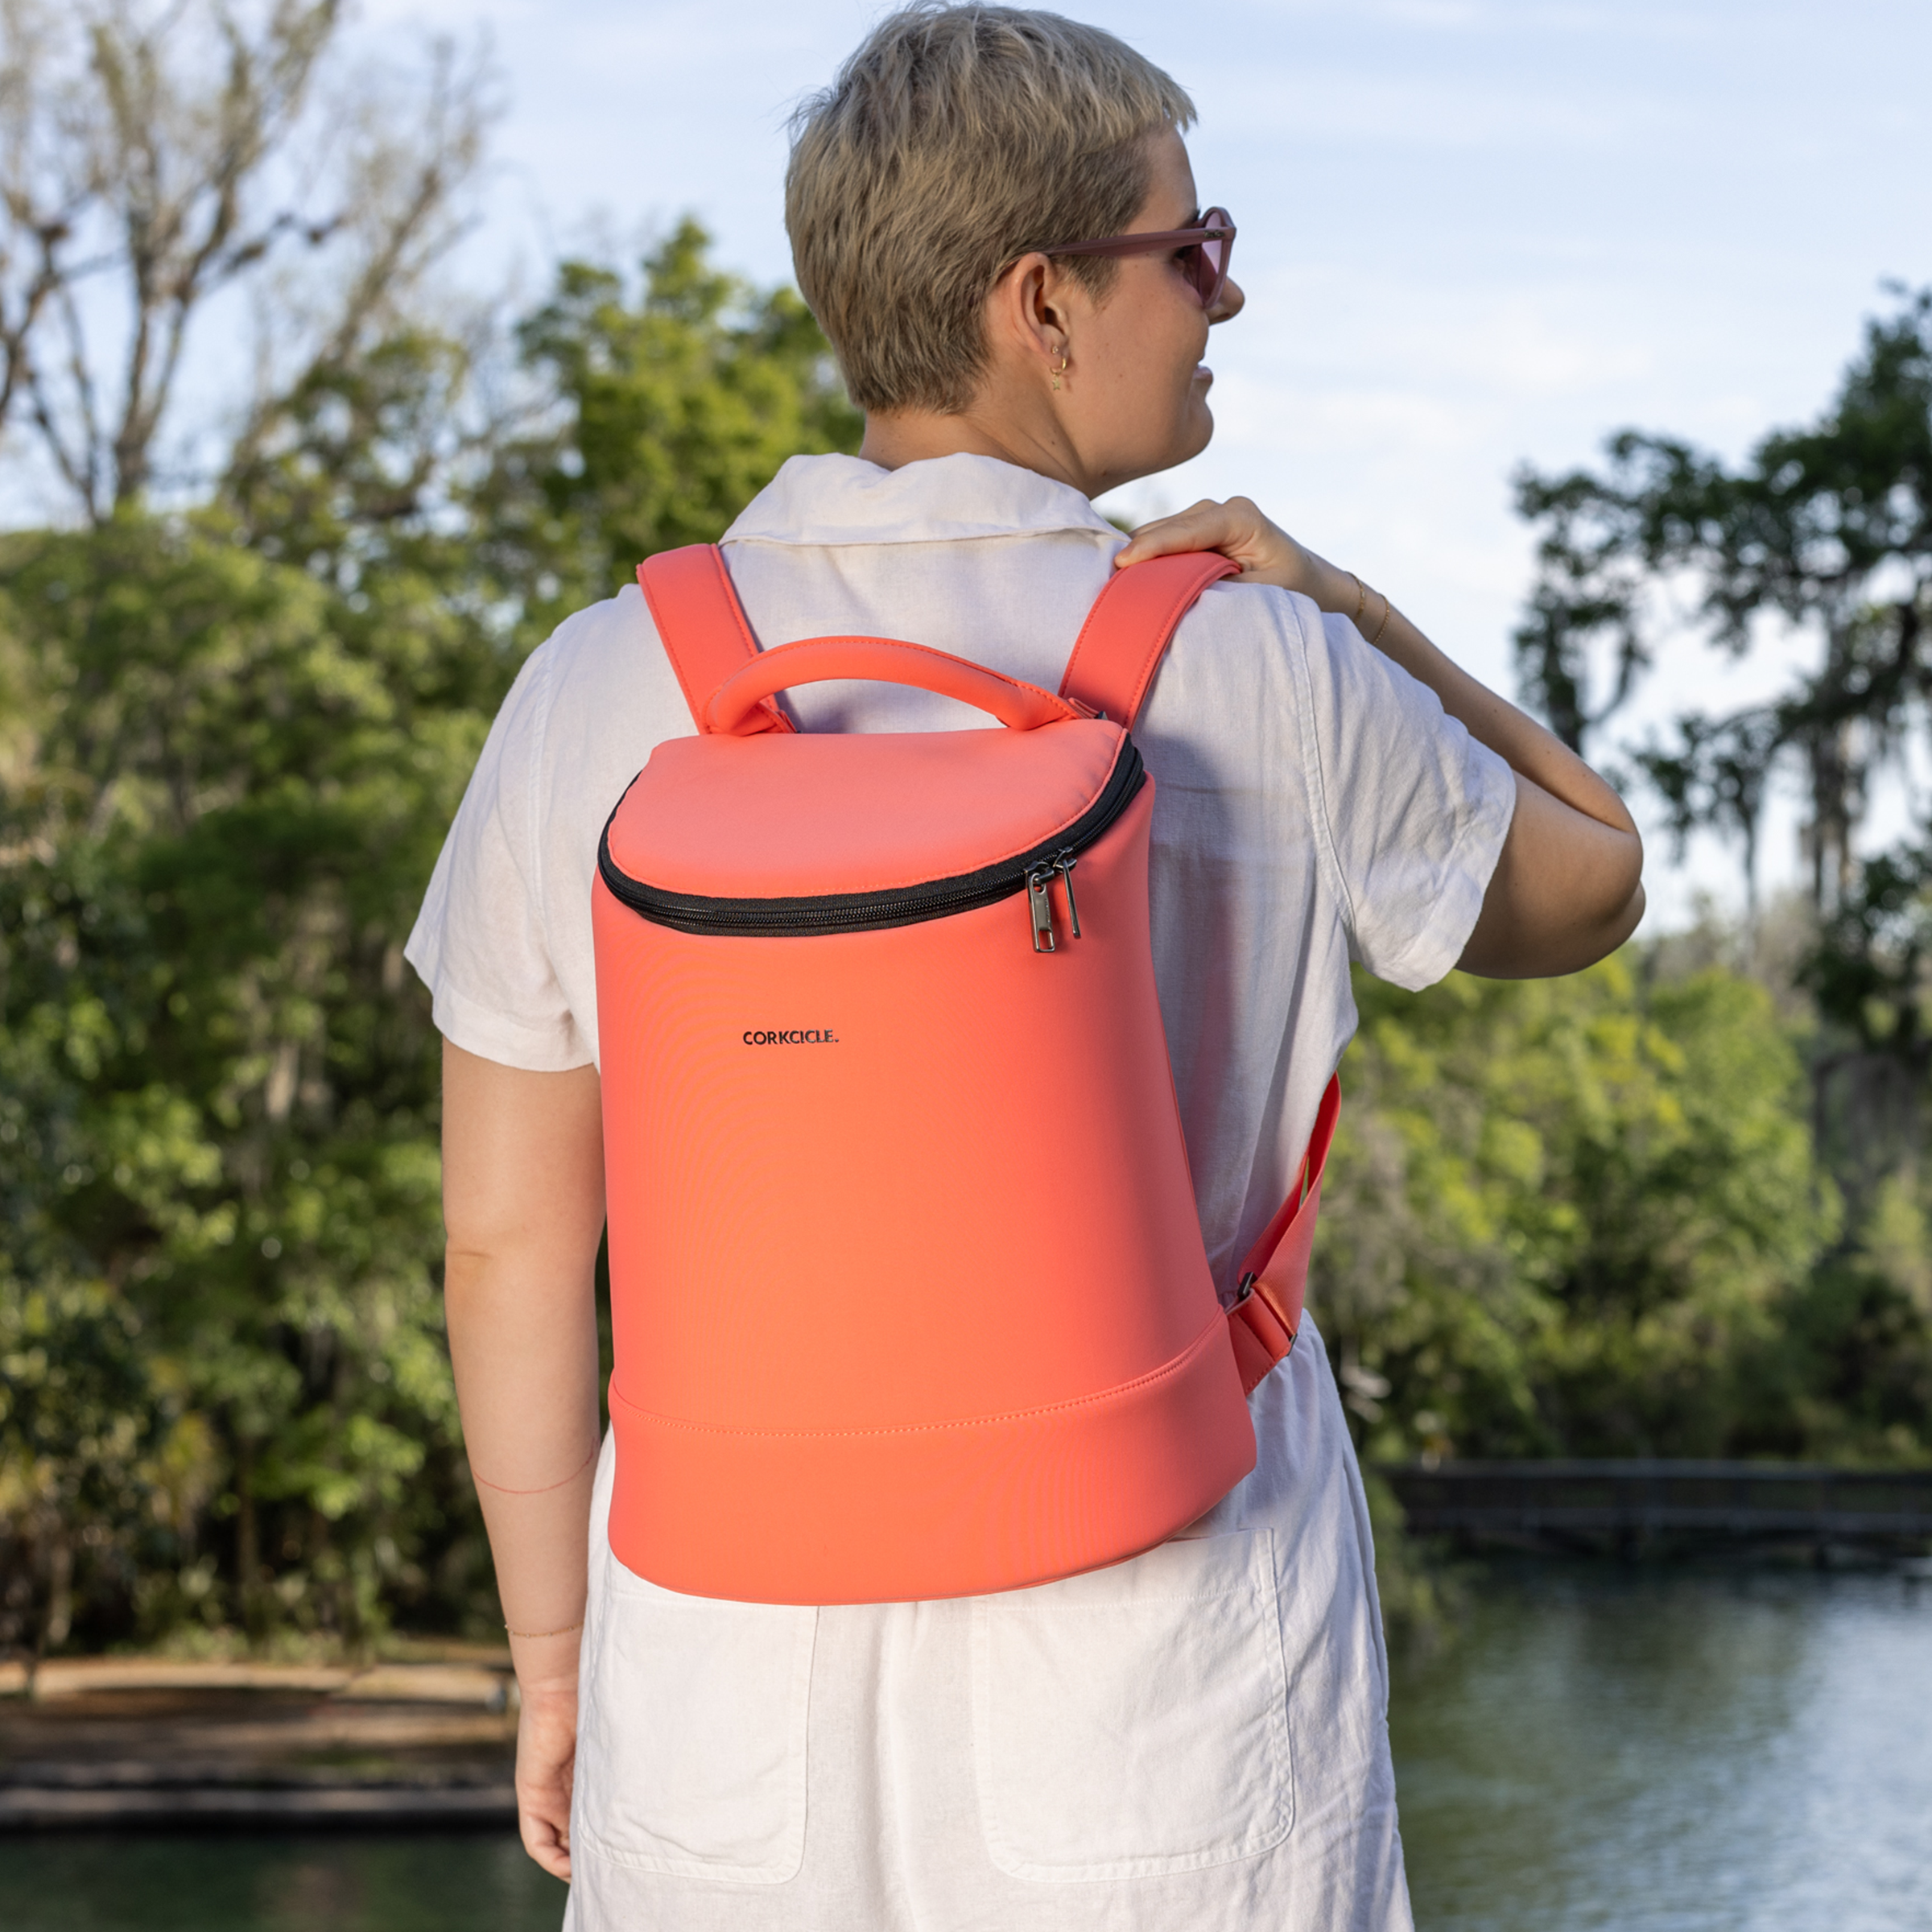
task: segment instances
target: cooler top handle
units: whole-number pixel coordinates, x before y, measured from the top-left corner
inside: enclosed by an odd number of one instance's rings
[[[1088,715],[1066,698],[952,654],[901,640],[842,635],[801,641],[763,651],[720,684],[704,706],[700,722],[702,733],[720,735],[752,735],[770,729],[762,706],[778,691],[802,684],[847,679],[889,683],[923,689],[963,701],[989,713],[1011,729],[1026,730]]]

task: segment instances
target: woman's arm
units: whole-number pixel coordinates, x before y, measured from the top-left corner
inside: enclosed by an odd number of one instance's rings
[[[1492,977],[1542,976],[1575,971],[1612,952],[1633,931],[1644,911],[1641,840],[1617,793],[1551,733],[1457,667],[1381,594],[1295,542],[1245,497],[1206,502],[1142,526],[1115,560],[1118,567],[1178,551],[1219,550],[1241,565],[1244,578],[1304,593],[1325,611],[1349,617],[1388,658],[1435,692],[1447,712],[1508,762],[1517,775],[1517,811],[1478,919],[1459,963],[1465,970]]]
[[[543,1074],[510,1068],[445,1043],[444,1053],[444,1203],[447,1232],[446,1317],[465,1442],[489,1535],[521,1699],[516,1778],[522,1840],[533,1859],[558,1877],[570,1877],[568,1827],[576,1717],[578,1658],[587,1590],[588,1523],[599,1437],[598,1354],[593,1274],[605,1216],[600,1090],[595,1068]]]

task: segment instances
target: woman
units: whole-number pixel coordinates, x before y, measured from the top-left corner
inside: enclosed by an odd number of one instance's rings
[[[1384,1717],[1387,1685],[1362,1489],[1315,1327],[1253,1396],[1258,1467],[1187,1536],[1109,1571],[976,1601],[800,1608],[677,1597],[617,1565],[603,1533],[610,1456],[600,1458],[592,1273],[604,1215],[589,894],[600,828],[654,744],[691,729],[642,599],[633,588],[566,622],[520,675],[477,767],[410,946],[446,1037],[445,1186],[450,1344],[522,1697],[518,1779],[525,1844],[545,1868],[570,1878],[578,1927],[1378,1927],[1409,1924]],[[1184,621],[1135,734],[1158,783],[1152,897],[1156,975],[1210,1260],[1222,1282],[1283,1194],[1353,1022],[1348,964],[1418,988],[1455,967],[1505,976],[1573,971],[1619,945],[1641,914],[1640,842],[1616,796],[1557,741],[1444,658],[1381,592],[1300,547],[1245,501],[1202,505],[1121,542],[1090,499],[1195,455],[1210,438],[1208,330],[1241,312],[1225,217],[1203,221],[1182,136],[1193,109],[1179,85],[1107,34],[1042,13],[928,3],[886,19],[798,122],[786,206],[799,276],[867,419],[859,457],[794,458],[726,535],[724,555],[762,647],[832,632],[909,637],[1051,687],[1109,571],[1162,550],[1220,548],[1242,567]],[[806,729],[931,729],[978,721],[939,699],[894,687],[815,687],[788,699]]]

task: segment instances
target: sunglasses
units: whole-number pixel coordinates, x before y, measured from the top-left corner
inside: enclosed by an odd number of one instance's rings
[[[1225,208],[1212,208],[1194,225],[1179,229],[1128,233],[1100,239],[1051,245],[1038,251],[1050,255],[1075,254],[1121,256],[1173,249],[1178,250],[1180,264],[1205,308],[1212,310],[1226,282],[1236,229]]]

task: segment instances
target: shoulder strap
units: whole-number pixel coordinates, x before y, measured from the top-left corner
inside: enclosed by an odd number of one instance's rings
[[[760,653],[716,546],[700,544],[658,553],[638,566],[638,579],[692,716],[703,733],[706,706],[713,693],[729,678]],[[755,713],[737,735],[796,729],[773,700],[767,697],[758,706],[767,722],[759,723]]]
[[[1130,729],[1181,618],[1209,585],[1239,571],[1232,560],[1213,552],[1163,555],[1117,572],[1095,601],[1069,661],[1059,691]],[[1331,1077],[1294,1187],[1242,1265],[1236,1299],[1227,1315],[1230,1337],[1245,1392],[1249,1393],[1291,1352],[1301,1323],[1323,1171],[1339,1113],[1340,1079]]]
[[[1129,729],[1181,618],[1211,583],[1238,572],[1238,565],[1217,553],[1186,553],[1157,557],[1116,572],[1092,606],[1077,640],[1060,686],[1060,692]]]
[[[1250,1392],[1291,1351],[1302,1320],[1307,1273],[1319,1209],[1322,1177],[1340,1110],[1340,1079],[1332,1075],[1321,1101],[1296,1186],[1250,1253],[1241,1270],[1237,1300],[1228,1313],[1230,1335],[1245,1392]]]

